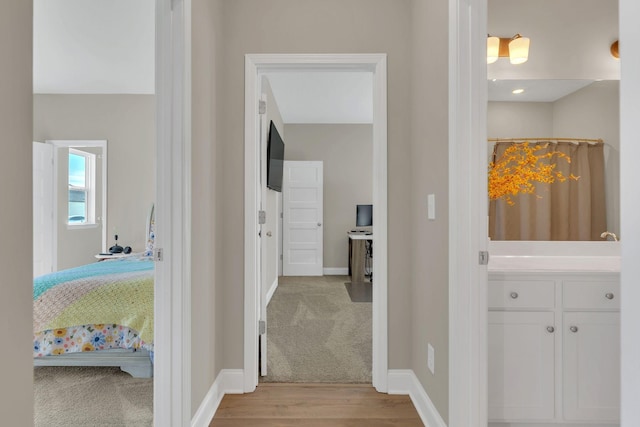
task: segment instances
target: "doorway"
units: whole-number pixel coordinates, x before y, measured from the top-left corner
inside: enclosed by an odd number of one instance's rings
[[[155,335],[154,419],[157,425],[188,425],[191,419],[190,400],[190,335],[189,262],[191,198],[186,189],[190,174],[189,137],[187,130],[190,119],[190,63],[185,54],[190,42],[191,1],[148,0],[135,6],[139,8],[149,7],[144,15],[146,22],[150,21],[150,40],[156,44],[148,54],[151,56],[150,67],[143,67],[156,77],[143,79],[151,84],[151,94],[155,89],[155,101],[150,114],[151,120],[155,119],[153,144],[155,149],[156,167],[153,176],[156,195],[156,249],[181,256],[167,256],[164,262],[156,263],[155,274],[155,286],[165,292],[155,292],[155,329],[164,331]],[[110,11],[101,16],[102,24],[108,24],[126,15],[132,18],[131,3],[121,2],[128,13]],[[124,166],[124,171],[118,175],[121,181],[132,180],[131,171],[140,173],[135,165]],[[133,229],[143,233],[146,215],[142,215]],[[41,1],[38,5],[59,9],[62,5]],[[59,54],[57,50],[49,48],[49,54]],[[76,130],[86,124],[78,120]],[[75,70],[65,75],[77,77]],[[144,211],[148,212],[150,205],[145,202]],[[93,2],[85,7],[99,7]],[[117,2],[104,7],[115,8]],[[126,202],[119,209],[126,210]],[[118,24],[113,26],[122,33]],[[49,67],[46,72],[53,74]],[[112,38],[109,43],[116,44]]]
[[[258,208],[260,200],[260,132],[259,113],[261,76],[266,72],[296,70],[314,71],[347,70],[373,72],[373,106],[374,110],[373,129],[373,202],[376,221],[373,232],[376,236],[376,255],[373,262],[373,268],[376,273],[376,285],[373,292],[373,336],[372,373],[373,385],[378,391],[386,392],[387,388],[387,189],[386,126],[386,55],[247,55],[245,59],[245,250],[244,361],[244,392],[252,392],[258,384],[259,322],[264,303],[261,299],[261,282]]]

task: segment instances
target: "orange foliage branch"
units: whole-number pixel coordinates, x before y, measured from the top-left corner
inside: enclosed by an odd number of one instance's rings
[[[572,161],[569,156],[558,151],[540,153],[546,149],[549,144],[532,146],[527,142],[518,144],[514,144],[508,147],[500,158],[489,164],[489,196],[490,200],[503,199],[510,205],[515,205],[513,198],[519,194],[534,194],[536,183],[550,184],[556,181],[564,182],[568,179],[576,180],[580,177],[571,174],[567,177],[561,172],[555,170],[556,164],[549,161],[554,157],[565,160],[568,164]]]

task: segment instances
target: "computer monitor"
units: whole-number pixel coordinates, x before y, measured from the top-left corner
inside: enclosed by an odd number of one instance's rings
[[[356,210],[356,227],[367,227],[372,226],[372,205],[371,204],[367,205],[357,205]]]

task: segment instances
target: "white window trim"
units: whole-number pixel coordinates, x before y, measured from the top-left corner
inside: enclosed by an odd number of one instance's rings
[[[107,167],[108,152],[107,147],[107,140],[46,140],[45,143],[54,145],[54,173],[57,177],[57,172],[60,159],[58,149],[63,147],[70,148],[76,147],[95,148],[102,148],[102,155],[96,161],[102,160],[101,166],[102,170],[102,202],[101,211],[96,213],[96,223],[87,225],[69,225],[67,220],[65,223],[69,229],[74,228],[80,228],[84,229],[91,228],[96,228],[102,225],[102,251],[106,253],[107,247],[107,184],[108,180]],[[57,206],[58,200],[58,186],[54,184],[54,206]],[[53,231],[54,246],[57,244],[58,234],[56,225]],[[54,224],[58,224],[58,214],[57,207],[54,211]],[[54,259],[54,265],[56,265],[58,259]],[[56,257],[54,252],[54,258]]]
[[[85,187],[73,186],[76,190],[86,191],[86,202],[85,223],[69,223],[67,217],[67,229],[78,229],[95,228],[99,225],[96,216],[96,164],[97,158],[96,154],[69,147],[69,154],[80,156],[85,158]]]

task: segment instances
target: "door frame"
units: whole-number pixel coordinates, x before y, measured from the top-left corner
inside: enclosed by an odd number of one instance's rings
[[[488,273],[486,265],[479,265],[479,251],[488,251],[487,202],[486,112],[487,108],[486,52],[487,0],[449,0],[449,286],[449,425],[453,427],[464,426],[486,426],[488,407],[487,371],[488,367],[487,345],[488,315],[487,290]]]
[[[164,261],[155,263],[155,290],[154,294],[156,335],[154,339],[154,425],[159,427],[166,426],[187,426],[191,424],[191,79],[191,0],[156,0],[155,96],[156,100],[156,199],[155,212],[156,236],[154,257],[161,249]]]
[[[372,318],[372,384],[380,392],[386,392],[388,381],[387,266],[387,77],[387,54],[246,54],[245,59],[245,129],[244,150],[245,154],[244,173],[245,190],[244,211],[244,392],[253,392],[258,384],[259,290],[259,250],[258,233],[259,167],[259,106],[261,76],[266,72],[299,70],[318,71],[365,71],[373,73],[373,162],[372,168],[374,216],[376,220],[372,230],[375,237],[376,253],[373,262],[373,268],[376,273],[376,285],[373,289]]]

